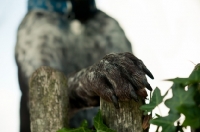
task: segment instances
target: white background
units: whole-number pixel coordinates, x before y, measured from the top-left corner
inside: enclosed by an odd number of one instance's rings
[[[97,6],[111,16],[118,20],[118,21],[123,28],[126,34],[133,46],[133,50],[136,56],[142,60],[154,75],[155,79],[153,80],[148,79],[154,89],[157,86],[162,89],[162,95],[170,87],[171,83],[165,82],[163,80],[168,78],[181,77],[187,77],[195,66],[190,61],[194,62],[196,64],[200,62],[200,0],[97,0]],[[16,31],[19,24],[26,12],[26,0],[19,0],[15,1],[11,0],[4,1],[0,0],[0,132],[18,132],[19,128],[19,109],[20,93],[18,85],[16,65],[14,59],[14,49],[16,38]],[[168,111],[162,104],[160,110],[162,115],[166,115]],[[151,128],[151,132],[155,131],[153,125]]]

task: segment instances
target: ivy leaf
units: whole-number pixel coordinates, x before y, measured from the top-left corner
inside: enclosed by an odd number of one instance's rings
[[[67,128],[63,128],[57,131],[58,132],[67,132]]]
[[[200,126],[200,108],[197,106],[180,106],[178,109],[179,111],[185,115],[185,118],[186,116],[184,123],[183,121],[183,126],[191,126],[193,128],[199,128]]]
[[[181,84],[185,86],[193,84],[198,83],[200,82],[200,67],[198,70],[198,68],[192,72],[189,77],[190,78],[180,78],[168,79],[165,81],[172,81],[177,84]]]
[[[163,127],[162,128],[162,132],[175,132],[176,128],[174,125],[174,123],[180,116],[179,114],[170,112],[168,116],[164,117],[159,117],[155,119],[152,119],[150,122],[150,123],[155,125]]]
[[[171,81],[176,84],[180,84],[184,86],[186,86],[194,82],[195,81],[189,78],[177,78],[179,77],[172,79],[168,79],[165,81]]]
[[[157,117],[161,117],[159,114],[155,113],[155,114]]]
[[[115,132],[115,131],[107,127],[103,122],[102,115],[101,117],[101,113],[100,110],[94,118],[94,125],[96,129],[96,132]],[[88,129],[88,124],[86,120],[84,120],[81,125],[81,127],[73,129],[68,128],[64,128],[57,131],[58,132],[93,132],[92,130]]]
[[[189,79],[193,80],[195,82],[193,83],[198,82],[200,81],[200,69],[196,69],[198,70],[194,70],[189,77]]]
[[[107,127],[103,122],[102,116],[100,110],[94,118],[94,125],[97,131],[98,132],[115,132],[115,131]]]
[[[170,110],[176,113],[178,112],[177,108],[182,105],[190,106],[195,104],[193,97],[195,93],[195,89],[193,88],[188,88],[188,89],[186,92],[184,88],[181,84],[174,83],[172,87],[172,89],[173,97],[165,101],[165,105],[169,108],[170,108]]]
[[[69,128],[63,128],[57,131],[58,132],[91,132],[93,131],[88,128],[88,124],[86,120],[84,120],[81,125],[81,127],[73,129]]]
[[[198,63],[195,67],[193,71],[199,71],[200,69],[200,63]]]
[[[149,103],[150,104],[146,104],[141,106],[140,109],[145,111],[144,115],[145,114],[146,116],[147,113],[152,111],[155,107],[161,103],[166,94],[163,96],[161,96],[161,94],[160,89],[156,87],[154,91],[153,92],[152,97]]]
[[[196,103],[196,105],[200,106],[200,90],[198,89],[197,88],[194,96],[194,99]]]
[[[194,94],[194,99],[196,103],[196,105],[200,105],[200,63],[196,65],[193,71],[189,77],[189,78],[193,78],[198,80],[198,82],[193,84],[188,87],[190,88],[191,87],[195,87],[196,89],[195,96]]]
[[[183,126],[179,124],[181,123],[178,121],[177,124],[176,128],[176,132],[185,132],[183,130]]]

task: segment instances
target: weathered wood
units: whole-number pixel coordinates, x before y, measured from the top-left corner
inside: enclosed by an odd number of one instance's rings
[[[111,103],[107,102],[102,99],[100,101],[100,109],[101,109],[104,122],[108,127],[114,130],[116,130],[116,132],[143,132],[142,125],[142,112],[139,108],[142,104],[142,102],[136,102],[132,100],[130,101],[124,102],[120,102],[120,109],[115,109],[114,105]]]
[[[68,110],[68,106],[69,102],[68,101],[67,84],[67,80],[65,76],[61,73],[51,68],[47,67],[41,67],[34,73],[30,79],[29,84],[29,100],[30,110],[31,128],[31,132],[55,132],[63,127],[67,127],[68,123],[68,117],[67,119]]]

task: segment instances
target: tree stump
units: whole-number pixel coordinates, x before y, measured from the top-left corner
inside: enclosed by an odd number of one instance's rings
[[[100,108],[101,110],[104,123],[110,128],[116,131],[117,132],[143,132],[142,125],[142,111],[138,108],[142,105],[142,101],[136,102],[132,100],[130,101],[125,102],[121,102],[119,103],[120,109],[116,109],[112,103],[107,102],[102,99],[100,99]]]
[[[31,132],[55,132],[60,129],[68,126],[68,107],[69,103],[68,101],[67,84],[67,80],[65,76],[61,73],[49,67],[41,67],[33,73],[33,74],[29,81],[29,106],[30,112],[31,128]]]

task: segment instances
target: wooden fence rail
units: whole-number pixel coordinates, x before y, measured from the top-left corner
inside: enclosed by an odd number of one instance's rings
[[[30,79],[29,84],[29,100],[31,119],[31,132],[55,132],[61,128],[68,126],[68,105],[69,105],[67,89],[67,80],[65,76],[61,73],[49,67],[42,67],[36,70]],[[109,127],[113,129],[117,132],[142,132],[142,113],[139,109],[141,102],[137,103],[133,101],[120,103],[120,109],[115,109],[112,103],[109,103],[101,99],[100,107],[105,124]]]

